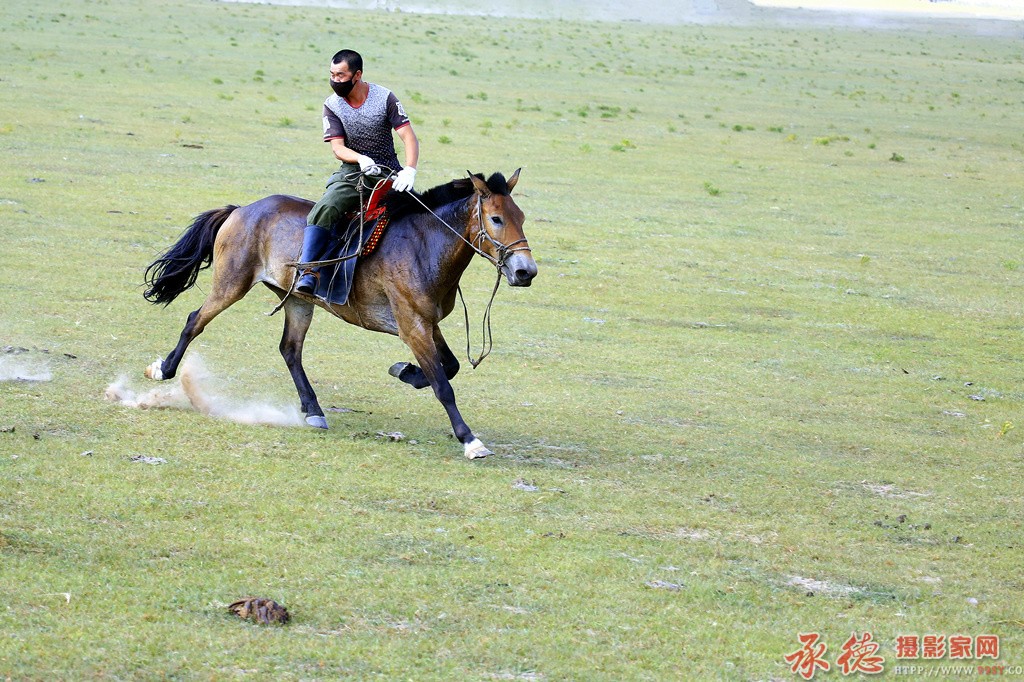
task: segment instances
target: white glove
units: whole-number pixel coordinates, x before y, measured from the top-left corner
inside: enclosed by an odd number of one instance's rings
[[[412,191],[416,175],[416,168],[412,167],[403,167],[401,171],[399,171],[393,183],[392,188],[397,191]]]
[[[379,167],[374,160],[367,156],[363,155],[358,155],[358,162],[361,170],[364,174],[371,175],[380,175],[381,171]]]

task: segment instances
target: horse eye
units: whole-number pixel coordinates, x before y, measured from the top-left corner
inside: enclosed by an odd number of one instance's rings
[[[501,217],[499,216],[491,216],[490,219],[491,221],[494,225],[499,227],[503,225],[503,221]]]

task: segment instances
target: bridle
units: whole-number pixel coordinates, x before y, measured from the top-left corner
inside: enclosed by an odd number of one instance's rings
[[[483,256],[499,269],[500,277],[500,269],[504,266],[509,254],[522,251],[533,251],[528,245],[528,240],[524,237],[509,244],[505,244],[494,239],[486,229],[484,225],[482,202],[484,197],[478,194],[476,210],[478,217],[478,227],[476,235],[470,240],[465,240],[477,253]],[[491,244],[497,254],[497,258],[493,258],[484,252],[477,244],[478,242],[482,246],[485,239]],[[517,246],[520,244],[526,244],[526,246]],[[455,230],[449,226],[449,229]]]

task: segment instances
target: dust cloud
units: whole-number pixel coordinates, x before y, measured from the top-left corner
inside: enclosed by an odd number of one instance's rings
[[[123,376],[108,386],[105,392],[106,398],[123,406],[136,409],[193,409],[202,414],[243,424],[282,426],[305,426],[304,417],[296,407],[277,406],[264,402],[241,402],[213,393],[214,377],[206,368],[200,356],[196,354],[190,354],[179,368],[179,380],[158,386],[142,393],[137,393],[131,389],[127,378]]]

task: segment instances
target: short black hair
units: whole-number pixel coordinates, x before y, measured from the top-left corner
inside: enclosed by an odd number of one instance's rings
[[[343,62],[347,64],[351,72],[354,73],[363,69],[363,61],[361,55],[357,52],[348,49],[344,49],[337,52],[332,59],[332,64],[339,64]]]

